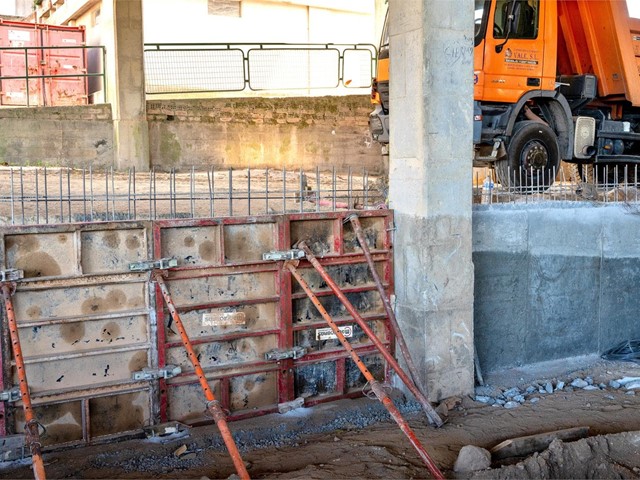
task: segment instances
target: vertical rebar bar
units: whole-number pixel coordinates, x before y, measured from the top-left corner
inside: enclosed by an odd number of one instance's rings
[[[247,170],[247,206],[248,214],[250,217],[251,213],[251,170],[249,167]]]
[[[213,217],[213,191],[212,186],[213,166],[212,168],[207,170],[207,178],[209,193],[209,197],[210,217]]]
[[[25,223],[25,203],[24,186],[23,171],[23,167],[21,166],[19,172],[20,170],[20,192],[21,214],[22,218],[21,222],[23,226]]]
[[[228,199],[228,212],[229,216],[233,216],[233,170],[229,167],[228,174],[228,192],[229,190]]]
[[[304,174],[301,167],[300,167],[299,172],[299,194],[300,208],[299,210],[301,214],[304,211],[303,208],[304,184]]]
[[[59,218],[59,222],[63,222],[64,220],[63,205],[63,179],[62,168],[59,168],[59,213],[60,217]]]
[[[14,196],[14,169],[10,167],[10,200],[11,220],[11,224],[14,225],[15,223],[15,210],[14,201],[15,203]]]
[[[283,181],[282,202],[283,202],[282,209],[282,214],[286,213],[286,170],[283,166]]]
[[[82,173],[82,187],[83,209],[83,221],[86,222],[87,220],[87,212],[86,191],[86,170],[83,166]]]
[[[332,166],[332,211],[336,211],[336,196],[337,192],[336,177],[336,171],[335,166]]]
[[[354,208],[352,195],[353,184],[352,183],[352,167],[350,166],[348,167],[347,188],[347,203],[348,209],[352,209]]]
[[[70,224],[72,220],[72,213],[71,192],[71,170],[72,169],[68,168],[66,169],[67,173],[67,194],[68,216],[68,220]]]
[[[36,220],[36,224],[40,224],[39,205],[39,169],[35,169],[35,198]]]
[[[89,168],[89,172],[90,194],[90,220],[93,221],[94,215],[94,199],[93,178],[93,173],[92,166],[90,166]]]
[[[265,170],[265,214],[270,214],[269,205],[269,170],[267,167]]]
[[[105,202],[106,206],[105,213],[105,220],[109,220],[109,194],[108,173],[108,169],[105,169]]]
[[[136,170],[135,165],[132,170],[133,172],[133,219],[137,221],[137,199],[136,178]]]
[[[320,212],[321,186],[319,166],[316,166],[316,192],[315,194],[316,212]]]
[[[195,176],[194,178],[195,172],[193,165],[190,172],[191,176],[190,181],[190,193],[191,199],[190,198],[191,219],[195,218]]]
[[[132,176],[132,172],[130,167],[127,172],[128,174],[127,179],[128,179],[127,200],[127,219],[131,221],[131,202]]]
[[[45,221],[47,225],[49,223],[48,194],[48,183],[47,168],[45,165],[44,170],[44,187],[45,215]]]

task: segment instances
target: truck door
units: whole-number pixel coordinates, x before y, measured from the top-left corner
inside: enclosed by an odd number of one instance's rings
[[[491,5],[487,21],[487,30],[485,34],[483,67],[484,87],[475,100],[514,103],[527,91],[553,87],[553,77],[550,82],[543,79],[544,42],[545,36],[541,26],[545,25],[544,20],[544,10],[541,6],[541,0],[493,0]]]

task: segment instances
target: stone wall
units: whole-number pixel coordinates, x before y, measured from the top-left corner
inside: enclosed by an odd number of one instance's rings
[[[79,106],[30,108],[0,108],[0,163],[7,165],[41,166],[102,167],[113,164],[113,127],[111,105]]]
[[[151,164],[160,170],[177,167],[256,168],[330,168],[334,165],[340,170],[365,168],[371,173],[378,173],[384,170],[379,144],[372,142],[368,129],[368,114],[372,109],[367,95],[341,97],[289,98],[268,99],[254,98],[147,101],[148,111]],[[10,165],[70,166],[79,168],[92,166],[96,168],[114,165],[114,141],[112,113],[109,105],[33,108],[0,108],[0,162]]]
[[[623,205],[594,206],[585,204],[547,203],[535,205],[506,205],[478,206],[474,209],[473,226],[473,258],[475,267],[474,308],[475,343],[482,369],[487,371],[585,355],[600,354],[624,340],[640,338],[640,323],[638,319],[640,300],[637,291],[640,280],[640,212],[635,212]]]
[[[367,96],[280,98],[251,98],[157,101],[148,101],[147,106],[150,135],[150,151],[152,164],[161,168],[202,165],[230,168],[301,168],[310,169],[316,167],[345,169],[350,166],[357,169],[365,167],[371,172],[380,172],[383,168],[379,145],[371,140],[368,128],[368,116],[372,108]]]

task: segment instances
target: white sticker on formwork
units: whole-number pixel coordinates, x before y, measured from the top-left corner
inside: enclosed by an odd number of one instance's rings
[[[64,38],[66,39],[62,39],[62,43],[70,43],[75,44],[77,43],[76,39],[68,39]]]
[[[31,37],[31,32],[27,30],[9,30],[8,33],[8,37],[9,41],[30,41]]]
[[[244,326],[246,323],[246,316],[244,312],[217,312],[215,313],[211,312],[202,314],[202,326]]]
[[[319,341],[338,339],[331,328],[321,328],[316,330],[316,340],[321,340]],[[353,326],[342,326],[338,328],[345,338],[349,338],[353,336]]]

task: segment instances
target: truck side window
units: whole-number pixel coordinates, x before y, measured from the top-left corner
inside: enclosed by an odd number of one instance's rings
[[[539,7],[539,0],[497,0],[494,22],[494,38],[505,38],[509,30],[509,38],[518,39],[533,39],[537,37],[538,33]],[[513,12],[513,19],[509,19],[510,12]]]

